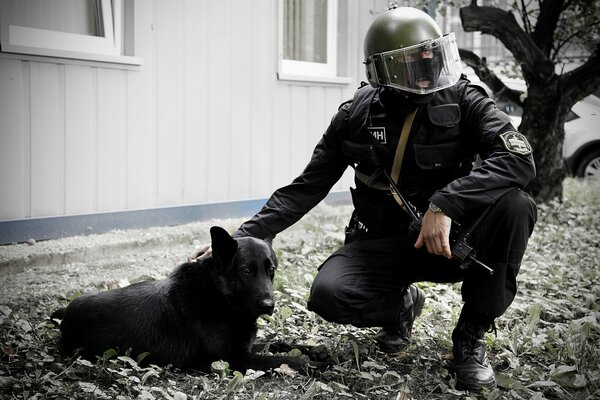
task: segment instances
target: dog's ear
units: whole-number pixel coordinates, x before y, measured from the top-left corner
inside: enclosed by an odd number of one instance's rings
[[[213,226],[210,230],[212,244],[211,245],[213,254],[213,258],[220,260],[223,266],[228,266],[237,250],[238,244],[229,234],[229,233],[219,226]]]

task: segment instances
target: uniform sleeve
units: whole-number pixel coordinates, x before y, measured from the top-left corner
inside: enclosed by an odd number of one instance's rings
[[[294,224],[321,201],[325,198],[335,183],[340,179],[348,165],[341,151],[342,136],[347,128],[348,122],[349,103],[344,103],[334,117],[325,133],[313,151],[310,161],[301,174],[290,184],[279,189],[274,192],[260,211],[248,221],[242,224],[234,236],[253,236],[263,239],[270,238]]]
[[[495,103],[475,87],[467,87],[461,106],[461,112],[464,119],[461,128],[470,133],[471,139],[476,145],[476,150],[482,160],[481,165],[473,169],[470,174],[455,180],[433,194],[430,200],[439,207],[451,218],[460,220],[469,210],[494,203],[500,197],[514,188],[525,188],[529,182],[535,178],[536,172],[531,148],[526,138],[513,127],[508,116],[496,108]]]

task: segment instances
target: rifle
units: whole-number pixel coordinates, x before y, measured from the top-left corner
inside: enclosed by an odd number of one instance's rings
[[[460,260],[462,263],[460,267],[465,270],[468,266],[469,262],[473,262],[485,269],[492,275],[494,270],[480,261],[476,258],[474,248],[466,242],[470,235],[470,230],[460,231],[460,225],[455,222],[457,228],[451,230],[450,240],[451,242],[451,250],[452,256]],[[411,219],[410,229],[413,229],[416,233],[420,232],[422,217],[419,211],[409,201],[404,198],[396,184],[387,171],[382,169],[383,174],[389,182],[392,191],[401,201],[404,209]]]

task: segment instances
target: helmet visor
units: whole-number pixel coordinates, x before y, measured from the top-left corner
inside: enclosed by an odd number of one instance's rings
[[[438,39],[426,41],[417,45],[373,55],[367,62],[367,68],[371,67],[370,73],[376,76],[377,83],[382,86],[386,86],[413,93],[426,94],[454,85],[459,79],[461,72],[461,62],[454,34],[450,33]]]

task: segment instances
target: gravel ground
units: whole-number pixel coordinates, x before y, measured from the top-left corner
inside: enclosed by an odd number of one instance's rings
[[[80,291],[108,289],[151,278],[163,278],[176,266],[184,261],[188,255],[201,245],[210,241],[209,230],[212,225],[219,225],[230,231],[234,230],[242,223],[244,219],[216,219],[204,222],[166,227],[160,227],[132,230],[113,231],[108,233],[43,241],[27,244],[15,244],[0,247],[0,306],[5,305],[14,309],[31,300],[31,296],[38,298],[61,298]]]

